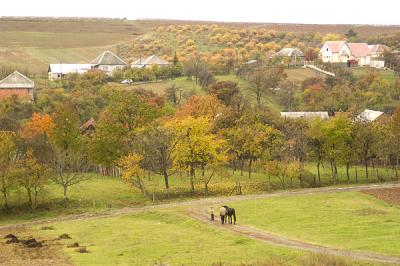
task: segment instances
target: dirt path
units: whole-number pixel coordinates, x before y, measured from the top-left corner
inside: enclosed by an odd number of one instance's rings
[[[189,207],[223,203],[246,200],[250,200],[268,198],[288,196],[304,195],[318,193],[330,193],[350,191],[355,191],[363,189],[384,188],[400,188],[400,182],[393,183],[377,184],[356,186],[342,187],[328,187],[320,188],[302,189],[280,192],[271,193],[265,194],[245,195],[228,196],[222,197],[206,198],[188,201],[167,203],[140,207],[130,207],[113,210],[94,212],[90,212],[74,215],[66,215],[53,218],[31,221],[17,224],[13,224],[0,226],[0,230],[5,230],[26,227],[37,225],[61,222],[76,220],[84,220],[101,218],[114,217],[152,210],[169,209],[179,207]]]
[[[319,253],[328,254],[338,256],[348,257],[353,259],[373,261],[383,263],[400,264],[400,257],[386,255],[382,255],[369,252],[357,251],[352,251],[333,248],[323,246],[314,244],[291,239],[268,232],[259,230],[254,228],[238,224],[234,225],[227,224],[223,225],[220,224],[219,217],[214,221],[210,221],[209,216],[207,212],[207,208],[202,209],[196,208],[192,208],[188,210],[189,216],[204,223],[231,231],[232,231],[243,236],[259,240],[272,245],[291,248]]]

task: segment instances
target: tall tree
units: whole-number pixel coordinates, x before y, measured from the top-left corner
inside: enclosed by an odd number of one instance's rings
[[[17,148],[14,141],[14,134],[11,132],[0,131],[0,191],[2,194],[5,208],[8,208],[8,196],[11,189],[16,185],[15,178],[11,175],[10,170],[14,167],[17,156]]]
[[[248,76],[248,80],[249,80],[252,86],[251,88],[254,93],[255,94],[258,106],[260,106],[262,97],[265,94],[271,89],[276,88],[279,84],[279,82],[287,78],[284,67],[275,65],[265,64],[259,63],[255,67],[250,69]]]
[[[71,104],[67,103],[60,107],[53,117],[54,123],[54,129],[52,134],[50,137],[52,145],[53,154],[51,164],[54,174],[50,175],[50,179],[55,183],[63,187],[63,199],[66,204],[68,199],[67,194],[68,188],[85,180],[90,176],[84,173],[88,170],[89,165],[87,160],[86,149],[79,129],[80,121],[76,109]]]
[[[346,162],[347,155],[350,151],[349,143],[351,142],[351,121],[346,116],[336,115],[335,117],[328,120],[323,126],[321,130],[322,134],[324,134],[325,142],[324,150],[327,158],[331,166],[332,176],[334,183],[337,183],[338,176],[337,165]]]
[[[36,210],[38,203],[38,194],[42,191],[47,180],[47,176],[48,172],[46,167],[38,162],[38,161],[33,155],[32,151],[28,151],[23,158],[19,159],[13,169],[13,175],[21,186],[25,189],[28,197],[29,204],[32,210]]]
[[[173,122],[169,125],[177,132],[175,134],[178,141],[173,153],[175,160],[175,167],[183,167],[189,170],[189,174],[191,190],[193,193],[195,190],[195,185],[194,181],[196,168],[201,166],[202,170],[208,164],[220,160],[224,153],[224,142],[222,139],[211,133],[211,124],[208,118],[202,117],[195,118],[191,117]]]
[[[169,128],[159,126],[159,127],[150,126],[142,132],[140,132],[136,138],[136,144],[138,152],[142,157],[142,161],[146,162],[144,168],[148,167],[147,168],[155,173],[163,176],[164,177],[166,193],[169,194],[169,176],[174,172],[173,168],[173,164],[175,159],[176,153],[175,151],[180,140],[175,136],[175,132]]]

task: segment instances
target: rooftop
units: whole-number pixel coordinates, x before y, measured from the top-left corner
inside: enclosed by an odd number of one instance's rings
[[[127,63],[119,57],[110,51],[104,51],[104,52],[94,59],[91,63],[91,64],[98,65],[127,65]]]
[[[21,88],[19,89],[27,88],[29,89],[34,88],[34,82],[28,78],[24,75],[17,71],[14,71],[14,72],[2,80],[0,82],[0,89]]]

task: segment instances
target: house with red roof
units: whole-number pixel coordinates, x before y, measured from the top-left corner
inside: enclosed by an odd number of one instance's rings
[[[345,41],[327,41],[323,46],[320,51],[320,56],[323,62],[326,63],[347,63],[347,62],[350,58],[350,53],[351,55],[350,49]]]
[[[371,62],[371,58],[372,52],[370,48],[367,43],[348,43],[344,41],[327,41],[323,46],[320,51],[320,56],[323,62],[328,63],[347,63],[354,60],[357,61],[359,66],[370,66]]]
[[[370,66],[371,62],[371,51],[367,43],[346,43],[349,48],[351,52],[351,59],[353,59],[357,61],[359,66]]]

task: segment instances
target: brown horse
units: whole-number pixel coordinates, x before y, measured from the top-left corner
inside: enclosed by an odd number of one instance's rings
[[[236,216],[235,209],[225,205],[226,206],[222,206],[226,209],[225,222],[226,223],[227,221],[226,220],[228,219],[230,224],[232,224],[232,215],[233,217],[234,224],[236,224]]]

